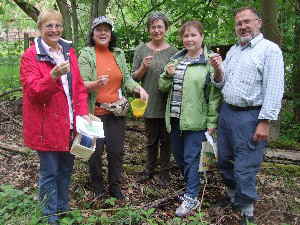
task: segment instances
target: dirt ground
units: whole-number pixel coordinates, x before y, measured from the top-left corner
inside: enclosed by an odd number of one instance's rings
[[[255,210],[256,221],[258,225],[281,225],[285,224],[294,225],[300,225],[300,187],[299,166],[296,166],[289,170],[283,169],[272,163],[264,163],[262,169],[257,178],[258,188],[261,198],[256,203],[256,212]],[[139,172],[143,171],[145,138],[142,121],[129,121],[126,136],[124,163],[124,169],[122,190],[126,196],[126,200],[118,201],[115,207],[121,207],[126,205],[133,206],[141,206],[148,207],[154,204],[155,201],[174,195],[177,191],[182,190],[184,186],[183,181],[173,159],[170,167],[171,183],[166,187],[161,187],[158,182],[156,176],[151,180],[143,184],[135,182],[139,176]],[[35,151],[25,155],[8,152],[0,149],[0,184],[10,184],[29,193],[36,193],[37,189],[37,178],[39,162]],[[199,197],[202,203],[200,209],[206,215],[205,220],[211,224],[234,225],[238,224],[239,214],[235,213],[230,208],[223,209],[214,207],[216,201],[221,198],[224,191],[224,186],[217,170],[208,173],[208,178],[207,183],[203,183]],[[79,209],[97,209],[109,207],[103,202],[110,197],[108,194],[99,199],[95,198],[89,187],[88,171],[86,163],[76,159],[74,170],[73,181],[71,187],[71,207]],[[0,142],[18,146],[22,146],[22,139],[21,128],[18,124],[11,122],[12,118],[3,115],[0,118]],[[158,221],[167,221],[172,219],[176,208],[179,204],[178,200],[174,197],[169,199],[161,204],[155,206],[157,209],[154,214]],[[13,118],[20,121],[20,115],[14,115]],[[104,162],[104,172],[106,167]]]

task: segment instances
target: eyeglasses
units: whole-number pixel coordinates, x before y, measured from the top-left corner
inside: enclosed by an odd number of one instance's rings
[[[57,29],[62,29],[63,25],[61,24],[48,24],[44,26],[47,30],[53,30],[54,28]]]
[[[257,20],[261,20],[257,18],[255,19],[248,19],[240,21],[235,24],[236,27],[241,27],[243,24],[248,25],[253,22]]]

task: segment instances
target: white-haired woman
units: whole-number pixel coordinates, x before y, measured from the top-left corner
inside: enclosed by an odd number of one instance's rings
[[[63,30],[63,22],[62,15],[58,12],[54,10],[46,10],[39,15],[37,24],[40,32],[40,37],[36,38],[33,45],[25,51],[21,58],[20,73],[20,78],[23,89],[23,128],[24,144],[32,149],[37,151],[40,160],[39,181],[39,196],[43,209],[43,214],[48,217],[48,223],[54,225],[58,224],[58,213],[69,211],[68,198],[68,191],[73,165],[74,158],[70,153],[70,147],[75,128],[75,116],[80,115],[86,117],[88,113],[87,98],[87,93],[81,78],[74,49],[71,46],[71,42],[65,40],[61,38]]]

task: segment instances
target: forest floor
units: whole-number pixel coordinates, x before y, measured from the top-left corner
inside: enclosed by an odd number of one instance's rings
[[[138,177],[143,169],[145,153],[144,150],[146,138],[144,132],[143,124],[141,120],[129,120],[126,132],[123,179],[122,190],[127,198],[116,202],[115,208],[119,208],[125,206],[134,206],[148,208],[152,206],[156,208],[154,215],[157,219],[159,225],[160,220],[166,224],[175,217],[175,210],[180,203],[176,197],[176,193],[182,191],[184,187],[183,179],[172,157],[170,169],[171,181],[167,187],[160,186],[156,175],[152,180],[141,184],[137,182]],[[255,210],[256,221],[258,225],[300,225],[300,165],[287,165],[270,162],[264,162],[261,170],[257,177],[257,185],[260,198],[256,203]],[[10,184],[19,189],[31,194],[37,192],[37,179],[39,162],[36,153],[31,151],[26,154],[20,154],[3,150],[0,149],[0,185],[5,184]],[[240,215],[234,212],[229,208],[224,209],[215,207],[216,201],[221,198],[224,192],[224,187],[220,175],[216,169],[207,174],[208,179],[202,185],[199,197],[201,201],[201,205],[199,209],[205,215],[204,220],[211,224],[234,225],[238,224]],[[90,210],[97,210],[103,208],[110,208],[104,201],[110,198],[107,189],[105,196],[96,199],[90,189],[87,164],[77,159],[75,164],[71,187],[71,206],[73,209]],[[11,121],[21,121],[20,116],[12,107],[0,115],[0,142],[9,144],[9,145],[22,147],[22,137],[20,124]],[[104,171],[107,175],[106,166],[104,161]],[[104,153],[103,157],[105,162],[106,155]]]

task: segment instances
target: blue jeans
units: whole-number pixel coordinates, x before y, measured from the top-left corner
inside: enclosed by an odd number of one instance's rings
[[[58,220],[56,213],[69,210],[69,204],[68,206],[69,199],[68,197],[70,180],[74,162],[74,156],[67,152],[48,152],[38,151],[40,161],[39,180],[39,198],[41,202],[43,209],[43,214],[50,217],[47,219],[51,222]]]
[[[190,197],[194,198],[198,197],[200,186],[199,165],[202,142],[205,141],[205,134],[204,136],[205,131],[181,131],[179,125],[179,120],[171,117],[171,135],[170,133],[171,141],[171,148],[174,155],[176,161],[181,171],[184,176],[185,186],[185,194]]]
[[[259,198],[256,191],[256,175],[260,168],[260,165],[263,159],[264,149],[266,145],[266,141],[254,142],[252,138],[255,132],[258,121],[259,110],[237,111],[233,110],[228,104],[224,103],[221,108],[218,129],[218,139],[217,143],[218,147],[218,166],[222,175],[225,185],[234,190],[235,190],[235,204],[238,206],[243,207],[248,205]]]

